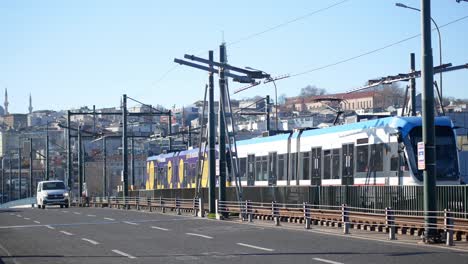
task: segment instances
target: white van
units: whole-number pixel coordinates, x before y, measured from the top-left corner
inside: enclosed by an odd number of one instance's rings
[[[37,190],[37,202],[38,208],[46,209],[45,208],[46,205],[60,205],[61,208],[65,207],[68,208],[69,206],[69,194],[67,189],[63,181],[55,180],[51,181],[42,181],[38,183]]]

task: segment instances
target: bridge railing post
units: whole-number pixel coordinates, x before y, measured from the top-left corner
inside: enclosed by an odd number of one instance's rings
[[[248,222],[253,222],[253,209],[251,203],[251,201],[249,200],[247,201],[246,202],[246,210],[247,212]]]
[[[271,209],[272,211],[272,217],[276,226],[278,226],[280,225],[279,210],[278,204],[275,200],[274,202],[273,200]]]
[[[198,203],[199,210],[198,215],[200,217],[204,217],[204,206],[202,198],[199,198]]]
[[[395,221],[394,214],[393,210],[389,207],[388,206],[385,210],[386,223],[389,234],[388,240],[394,240],[396,239],[395,234],[396,233],[395,230],[396,230],[395,225]]]
[[[193,216],[195,216],[196,218],[197,214],[198,207],[197,204],[197,199],[195,198],[193,198],[192,204],[193,212]]]
[[[448,246],[452,246],[454,245],[453,236],[453,231],[454,223],[453,216],[452,212],[448,209],[445,209],[444,212],[444,224],[446,236],[446,245]]]
[[[175,199],[175,203],[176,211],[177,215],[181,215],[180,200],[177,196]]]
[[[163,202],[162,197],[161,195],[159,198],[159,203],[162,213],[165,213],[166,211],[164,204],[164,200]]]
[[[349,212],[347,207],[346,204],[342,204],[342,220],[343,230],[343,234],[349,234],[349,228],[350,224],[349,219]]]
[[[151,212],[152,212],[152,209],[151,198],[147,197],[147,201],[148,211]]]
[[[216,219],[218,220],[222,220],[222,216],[220,212],[220,203],[218,199],[215,199],[215,211]]]
[[[139,210],[140,210],[140,206],[139,201],[140,203],[140,197],[135,197],[136,203],[136,209]]]
[[[310,229],[311,227],[311,218],[310,209],[308,203],[304,202],[303,205],[304,220],[305,224],[305,229]]]

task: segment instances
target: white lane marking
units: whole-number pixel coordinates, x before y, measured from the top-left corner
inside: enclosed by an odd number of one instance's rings
[[[55,230],[55,227],[49,226],[51,225],[46,225],[46,227],[52,230]]]
[[[111,250],[115,253],[116,253],[123,256],[127,257],[131,259],[133,259],[137,258],[131,255],[115,249]]]
[[[160,230],[165,231],[169,231],[169,229],[155,226],[151,226],[151,228]]]
[[[334,264],[343,264],[342,262],[338,262],[325,259],[317,258],[313,258],[314,260],[327,263]]]
[[[11,217],[12,216],[16,215],[14,213],[10,213]]]
[[[114,221],[116,220],[112,218],[108,218],[104,217],[104,219],[112,221]]]
[[[186,233],[186,235],[193,236],[195,236],[209,239],[213,239],[213,237],[200,234],[192,233]]]
[[[74,212],[74,214],[79,215],[82,213],[76,212]]]
[[[72,236],[74,234],[64,231],[59,231],[62,233],[66,235]]]
[[[61,212],[66,213],[70,212],[68,211],[62,210],[64,211]]]
[[[30,218],[23,218],[26,220],[30,220]]]
[[[15,215],[18,217],[22,217],[22,216],[18,214],[19,215]]]
[[[237,245],[238,245],[251,248],[262,250],[271,252],[275,250],[273,249],[265,248],[252,245],[248,244],[241,243],[237,243]]]
[[[100,243],[98,242],[90,239],[84,238],[81,239],[84,241],[86,241],[94,245],[98,245]]]
[[[124,221],[122,222],[130,225],[139,225],[139,224],[132,222],[126,221]]]
[[[40,224],[40,222],[38,221],[34,221],[34,223]]]
[[[89,214],[89,215],[86,216],[90,217],[96,217],[96,215],[94,215]]]

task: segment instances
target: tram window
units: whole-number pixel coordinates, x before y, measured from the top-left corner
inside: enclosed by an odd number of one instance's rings
[[[362,146],[357,146],[356,149],[356,172],[367,172],[368,168],[368,145],[364,145]]]
[[[286,155],[284,154],[280,154],[282,155],[278,155],[278,180],[286,180]]]
[[[240,158],[239,161],[239,175],[241,179],[245,179],[246,177],[247,172],[247,168],[246,164],[247,160],[246,158]]]
[[[192,183],[196,183],[196,178],[198,177],[198,173],[196,169],[196,164],[192,164],[191,167],[192,174],[193,176],[191,180]]]
[[[263,181],[267,180],[268,168],[268,157],[266,156],[257,156],[256,159],[256,165],[255,163],[256,171],[256,180],[259,181]]]
[[[309,175],[310,173],[310,153],[308,152],[303,152],[302,155],[302,179],[306,180],[311,178],[310,177]]]
[[[397,156],[396,154],[392,156],[390,160],[390,170],[393,171],[397,171],[398,169],[398,154]]]
[[[291,180],[295,180],[296,178],[296,173],[297,169],[296,171],[297,165],[297,153],[292,153],[291,158]]]
[[[340,167],[340,157],[341,157],[340,153],[340,149],[333,149],[332,152],[332,175],[333,179],[339,179],[341,170]]]
[[[374,144],[376,145],[372,145],[372,154],[371,152],[372,163],[370,164],[374,165],[372,167],[374,171],[383,171],[383,158],[384,144]]]
[[[331,177],[331,150],[324,150],[323,153],[324,160],[323,173],[323,179],[330,179]]]

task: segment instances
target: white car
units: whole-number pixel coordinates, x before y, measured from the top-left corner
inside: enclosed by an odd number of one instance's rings
[[[38,208],[46,209],[45,208],[46,205],[60,205],[61,208],[65,207],[68,208],[69,206],[69,194],[67,189],[63,181],[55,180],[51,181],[42,181],[38,183],[37,190],[37,202]]]

